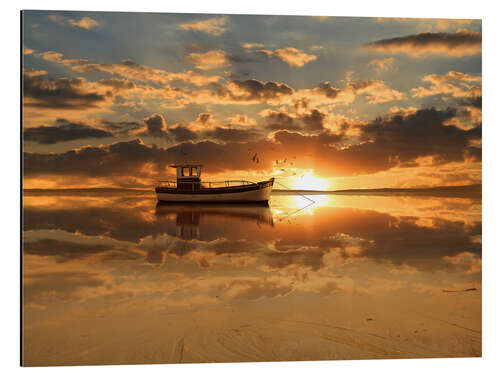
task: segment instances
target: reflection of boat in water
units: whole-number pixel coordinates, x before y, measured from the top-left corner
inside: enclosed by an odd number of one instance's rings
[[[255,222],[258,226],[263,225],[274,226],[272,214],[267,202],[261,203],[246,203],[242,204],[234,203],[178,203],[158,202],[156,209],[156,216],[175,217],[176,231],[176,236],[185,239],[200,238],[201,234],[201,228],[205,225],[209,227],[214,224],[228,222],[228,225],[224,225],[228,231],[231,231],[231,226],[236,226],[242,222],[245,226],[250,222]]]
[[[155,190],[159,201],[178,202],[268,202],[273,187],[274,177],[266,181],[256,182],[236,180],[217,182],[202,182],[200,178],[202,165],[198,164],[179,164],[170,166],[177,169],[177,181],[160,181]]]

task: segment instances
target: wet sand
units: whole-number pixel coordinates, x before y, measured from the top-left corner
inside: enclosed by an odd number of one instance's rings
[[[478,314],[477,311],[463,311],[459,314],[450,311],[434,316],[419,312],[405,311],[405,318],[401,319],[401,306],[393,306],[395,312],[382,311],[351,315],[359,310],[340,311],[334,302],[326,301],[320,317],[282,308],[271,314],[258,313],[260,303],[239,308],[229,305],[214,308],[171,311],[167,308],[153,313],[142,312],[123,316],[80,316],[76,328],[61,323],[52,325],[51,335],[46,335],[43,329],[25,330],[25,364],[31,366],[167,363],[266,361],[366,359],[395,358],[470,357],[481,356],[481,324],[471,325],[464,313]],[[454,296],[447,301],[454,306],[461,303],[464,296]]]

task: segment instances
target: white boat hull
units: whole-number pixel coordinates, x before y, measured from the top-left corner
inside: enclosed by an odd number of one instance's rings
[[[170,202],[260,202],[269,200],[273,186],[272,185],[256,190],[238,192],[230,193],[232,192],[209,194],[190,194],[184,193],[180,194],[172,193],[165,193],[157,192],[157,197],[159,201]]]

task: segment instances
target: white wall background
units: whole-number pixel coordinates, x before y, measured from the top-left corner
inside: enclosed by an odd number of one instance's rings
[[[44,374],[83,373],[110,374],[135,374],[139,372],[185,374],[250,374],[271,372],[290,375],[308,373],[316,375],[337,372],[341,374],[446,374],[481,374],[500,373],[500,356],[500,297],[500,241],[495,234],[500,231],[499,216],[500,125],[498,113],[500,52],[499,37],[500,14],[494,1],[424,0],[415,1],[389,0],[370,1],[350,0],[346,2],[318,0],[255,0],[242,2],[233,0],[185,0],[176,2],[144,0],[136,2],[91,0],[59,1],[55,0],[35,1],[21,0],[2,4],[1,19],[1,102],[2,114],[0,122],[2,138],[1,156],[2,174],[1,214],[2,252],[1,274],[2,300],[0,327],[0,369],[6,374],[21,372]],[[20,250],[20,48],[20,9],[36,9],[214,13],[349,16],[417,17],[454,18],[483,18],[483,201],[483,358],[467,359],[394,360],[302,362],[190,365],[118,366],[41,368],[21,369],[19,365],[20,335],[19,316]]]

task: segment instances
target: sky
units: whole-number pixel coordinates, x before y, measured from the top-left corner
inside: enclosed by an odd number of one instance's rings
[[[481,20],[373,18],[87,12],[25,11],[23,15],[23,110],[24,188],[114,187],[150,188],[156,180],[174,177],[170,164],[185,161],[201,161],[204,180],[243,179],[255,181],[275,177],[288,187],[306,189],[332,189],[458,185],[481,183],[482,121]]]

